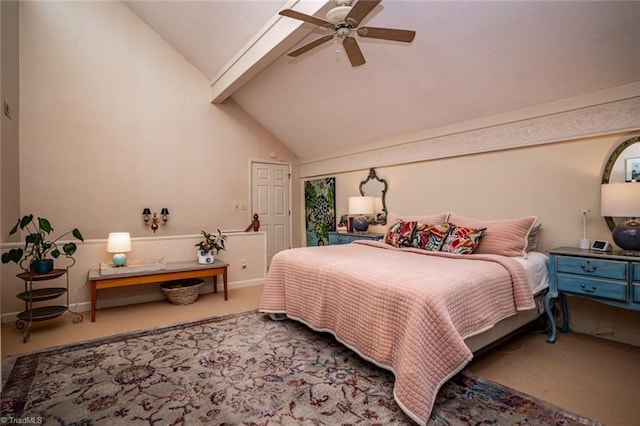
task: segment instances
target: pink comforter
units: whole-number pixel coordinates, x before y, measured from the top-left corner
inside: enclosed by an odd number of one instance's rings
[[[394,397],[403,410],[418,423],[425,424],[429,418],[438,389],[469,362],[473,355],[462,340],[492,327],[497,322],[522,310],[534,308],[534,301],[523,267],[516,260],[496,255],[457,255],[413,249],[398,249],[381,242],[359,241],[346,245],[298,248],[280,252],[272,259],[260,305],[260,312],[285,314],[291,318],[303,322],[315,330],[331,332],[342,342],[365,358],[395,373]]]

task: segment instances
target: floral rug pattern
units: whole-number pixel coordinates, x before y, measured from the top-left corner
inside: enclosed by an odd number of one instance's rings
[[[2,392],[1,409],[3,419],[19,420],[22,424],[107,425],[364,425],[414,424],[393,400],[393,374],[362,359],[328,334],[314,332],[294,321],[274,321],[255,311],[133,333],[7,358],[2,372],[8,375]],[[445,384],[439,392],[429,425],[488,424],[568,425],[594,423],[513,390],[481,380],[463,372]]]

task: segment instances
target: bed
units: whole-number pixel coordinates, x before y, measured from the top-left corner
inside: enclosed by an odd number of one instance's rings
[[[427,424],[438,389],[468,363],[476,352],[538,317],[541,312],[537,301],[548,286],[547,256],[532,250],[531,235],[537,218],[529,217],[518,222],[494,221],[477,221],[448,213],[434,216],[394,219],[383,241],[360,240],[346,245],[296,248],[280,252],[273,257],[260,304],[260,312],[297,320],[317,331],[330,332],[340,341],[366,359],[393,372],[395,376],[394,397],[402,409],[418,424]],[[457,228],[480,232],[473,248],[464,254],[451,249],[451,229]]]

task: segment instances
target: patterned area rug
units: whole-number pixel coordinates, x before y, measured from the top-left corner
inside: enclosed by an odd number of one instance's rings
[[[294,321],[274,321],[255,311],[133,333],[7,358],[2,371],[8,375],[2,394],[1,406],[3,423],[79,425],[103,424],[108,425],[368,425],[414,424],[393,400],[393,374],[362,359],[328,334],[314,332]],[[588,420],[502,386],[487,382],[463,372],[445,384],[439,393],[429,424],[438,425],[478,424],[549,425],[593,424]]]

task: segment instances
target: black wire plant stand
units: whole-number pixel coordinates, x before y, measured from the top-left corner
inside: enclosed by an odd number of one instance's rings
[[[54,269],[48,273],[40,274],[33,272],[33,270],[24,268],[21,262],[20,266],[25,271],[16,275],[20,279],[24,281],[24,291],[18,294],[17,297],[24,301],[25,309],[17,315],[16,328],[20,330],[24,329],[23,342],[26,343],[30,340],[30,330],[34,322],[50,320],[55,318],[63,314],[68,311],[73,315],[72,323],[79,323],[83,321],[83,315],[75,311],[76,306],[71,309],[69,299],[69,269],[75,265],[76,261],[72,256],[68,255],[65,257],[72,262],[63,269]],[[40,283],[47,282],[65,276],[66,287],[40,287]],[[56,299],[64,295],[66,296],[66,304],[35,306],[33,305],[43,302]]]

